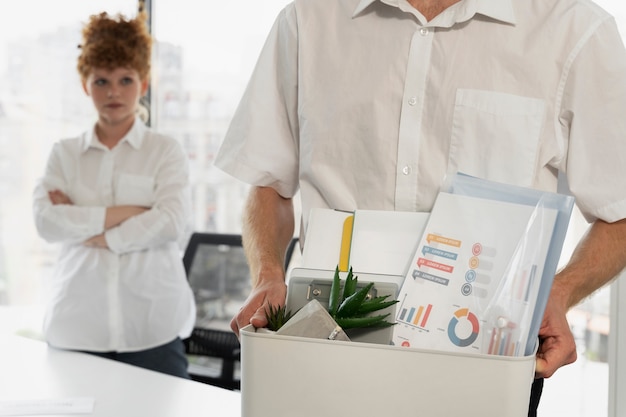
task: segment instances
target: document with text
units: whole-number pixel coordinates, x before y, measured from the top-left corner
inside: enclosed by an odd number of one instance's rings
[[[457,352],[518,356],[524,354],[544,266],[558,213],[556,209],[440,192],[436,201],[399,292],[396,322],[393,338],[394,345]]]

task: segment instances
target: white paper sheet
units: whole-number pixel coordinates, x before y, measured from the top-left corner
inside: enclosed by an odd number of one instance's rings
[[[309,225],[304,246],[302,258],[302,267],[307,268],[334,271],[339,262],[343,230],[343,226],[345,219],[354,213],[328,209],[313,208],[310,213]]]
[[[90,397],[72,397],[70,398],[34,399],[14,400],[0,400],[0,416],[52,415],[63,414],[92,414],[94,406],[95,399]]]
[[[350,264],[355,272],[360,273],[364,272],[368,273],[388,275],[405,275],[410,261],[416,249],[419,237],[422,235],[429,213],[417,212],[384,211],[368,210],[356,210],[354,216],[354,221],[350,254]]]

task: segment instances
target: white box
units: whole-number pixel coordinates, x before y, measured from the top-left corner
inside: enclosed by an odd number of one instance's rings
[[[248,325],[241,330],[242,364],[241,386],[242,398],[242,417],[379,417],[383,416],[470,417],[526,417],[535,367],[535,356],[519,357],[450,353],[368,343],[335,341],[278,335],[259,331]]]
[[[407,270],[428,219],[430,213],[369,210],[357,210],[353,212],[346,212],[329,209],[315,208],[311,210],[301,264],[302,268],[334,271],[335,267],[342,264],[341,251],[344,239],[347,243],[348,251],[346,260],[355,273],[362,273],[405,276]],[[346,231],[344,222],[352,216],[353,223]]]

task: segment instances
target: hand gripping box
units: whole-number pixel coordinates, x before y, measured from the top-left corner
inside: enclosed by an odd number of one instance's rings
[[[517,357],[451,353],[352,341],[336,341],[279,335],[257,331],[251,325],[241,329],[242,361],[241,389],[242,397],[242,417],[343,417],[348,416],[371,417],[389,416],[466,417],[526,417],[535,365],[535,356]]]

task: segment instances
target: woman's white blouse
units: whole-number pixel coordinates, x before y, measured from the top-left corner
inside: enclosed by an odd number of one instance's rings
[[[78,137],[59,141],[52,149],[44,175],[35,188],[33,205],[35,222],[39,235],[49,242],[61,244],[59,258],[50,277],[46,277],[48,301],[44,325],[46,340],[55,347],[96,351],[136,351],[154,347],[169,342],[177,336],[185,337],[190,334],[195,318],[195,305],[182,262],[179,243],[185,236],[191,208],[188,161],[180,144],[173,139],[151,131],[138,118],[128,134],[111,150],[100,144],[93,129]],[[140,205],[151,209],[108,230],[104,229],[106,206]],[[48,197],[48,190],[61,189],[72,201],[73,205],[52,205]],[[89,248],[82,243],[88,239],[104,232],[109,249]]]

